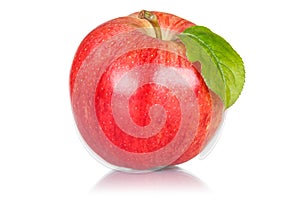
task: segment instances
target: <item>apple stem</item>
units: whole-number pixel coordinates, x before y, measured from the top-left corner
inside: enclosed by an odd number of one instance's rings
[[[145,19],[150,22],[154,29],[156,36],[156,38],[161,39],[162,39],[162,35],[160,27],[158,22],[157,17],[154,13],[153,13],[149,11],[143,10],[139,12],[138,17],[141,19]]]

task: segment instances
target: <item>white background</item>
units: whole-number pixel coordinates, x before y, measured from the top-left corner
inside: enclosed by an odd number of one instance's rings
[[[153,199],[159,197],[171,199],[186,199],[190,197],[201,199],[300,199],[300,193],[300,156],[299,101],[300,72],[299,51],[300,41],[299,20],[299,5],[296,0],[272,1],[207,0],[203,1],[185,0],[160,0],[142,1],[138,0],[78,1],[22,1],[12,0],[0,2],[0,166],[0,199],[109,199],[117,196],[121,199]],[[197,24],[207,26],[213,31],[223,36],[239,53],[244,61],[247,74],[245,88],[240,98],[227,112],[224,124],[221,130],[222,136],[212,153],[203,160],[195,159],[181,165],[176,170],[140,175],[129,175],[116,173],[100,164],[91,157],[80,142],[70,107],[68,81],[70,68],[75,51],[85,35],[101,23],[120,16],[124,16],[143,9],[154,10],[173,13]]]

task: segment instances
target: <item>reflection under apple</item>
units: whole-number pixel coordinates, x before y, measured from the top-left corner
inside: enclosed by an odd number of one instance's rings
[[[100,179],[97,184],[93,187],[91,192],[96,193],[102,193],[107,192],[112,193],[112,191],[117,192],[135,193],[151,191],[157,191],[161,193],[173,191],[171,192],[192,192],[197,193],[210,192],[209,187],[202,181],[197,177],[182,169],[178,167],[168,167],[154,172],[133,174],[134,173],[126,173],[118,171],[112,171]]]

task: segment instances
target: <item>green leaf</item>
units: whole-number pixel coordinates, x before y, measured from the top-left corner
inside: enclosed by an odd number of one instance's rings
[[[185,44],[187,56],[191,62],[195,62],[199,61],[201,64],[201,69],[198,69],[200,72],[207,86],[221,98],[226,108],[227,108],[234,104],[241,92],[243,88],[245,80],[245,73],[243,61],[239,55],[231,46],[227,41],[207,28],[202,26],[193,26],[188,28],[182,33],[178,36],[183,43]]]

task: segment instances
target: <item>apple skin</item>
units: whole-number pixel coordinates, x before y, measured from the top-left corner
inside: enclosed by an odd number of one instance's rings
[[[70,74],[70,94],[72,107],[75,120],[83,141],[96,158],[117,169],[151,170],[182,163],[191,159],[201,152],[214,135],[220,124],[224,110],[224,106],[218,96],[209,90],[197,69],[201,68],[201,63],[192,63],[187,59],[184,45],[175,36],[194,24],[186,20],[171,14],[159,12],[151,12],[156,15],[162,31],[163,39],[161,40],[156,38],[151,24],[146,20],[138,18],[138,13],[134,13],[126,17],[122,17],[111,20],[99,26],[87,35],[81,43],[75,55]]]

